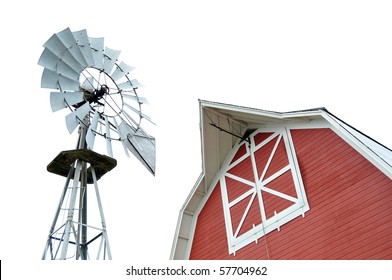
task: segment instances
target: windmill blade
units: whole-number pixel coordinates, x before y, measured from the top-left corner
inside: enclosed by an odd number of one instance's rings
[[[94,65],[94,60],[92,54],[92,50],[90,46],[90,43],[88,35],[86,29],[81,30],[73,32],[73,37],[74,35],[77,45],[78,45],[86,63],[86,67],[89,67]]]
[[[86,103],[76,109],[71,113],[66,116],[66,125],[68,130],[70,134],[74,131],[81,121],[86,117],[90,110],[90,106],[88,102],[86,102]]]
[[[95,140],[96,133],[95,132],[97,128],[98,123],[100,116],[100,115],[98,111],[95,111],[92,119],[87,132],[86,136],[86,140],[87,146],[89,149],[93,149],[94,144]]]
[[[116,67],[111,76],[114,81],[116,81],[120,79],[126,75],[135,68],[126,64],[127,63],[121,62],[120,63],[117,67]]]
[[[133,79],[130,81],[134,89],[135,88],[139,88],[144,86],[136,79]]]
[[[143,135],[139,129],[135,134],[129,134],[126,142],[125,143],[126,146],[139,161],[147,168],[149,172],[155,175],[156,155],[155,138],[149,136]]]
[[[128,121],[132,122],[135,126],[135,127],[139,127],[140,123],[137,121],[125,111],[123,109],[122,113],[123,112]]]
[[[104,66],[103,68],[106,73],[110,74],[121,52],[122,51],[112,49],[107,47],[105,47],[104,58]]]
[[[133,95],[122,93],[123,97],[124,97],[131,100],[144,104],[149,104],[148,100],[147,99],[147,98],[142,97],[134,95]]]
[[[141,116],[143,118],[147,120],[151,123],[155,125],[156,125],[151,119],[150,117],[143,113],[139,110],[124,102],[125,107],[129,108],[130,109]]]
[[[111,157],[113,157],[112,145],[110,135],[110,126],[109,121],[107,116],[104,117],[105,121],[105,135],[107,150],[108,155]]]
[[[49,49],[45,48],[40,57],[38,64],[44,67],[45,68],[74,80],[78,80],[80,74],[73,69],[72,67],[65,63],[62,59],[58,57],[52,52]]]
[[[73,34],[70,29],[71,28],[67,28],[62,31],[56,34],[66,47],[69,53],[71,53],[73,56],[84,68],[87,67],[87,63],[79,47]]]
[[[50,95],[50,100],[51,108],[53,112],[63,109],[67,107],[67,103],[70,107],[71,106],[78,103],[83,101],[84,99],[84,93],[82,92],[51,92]]]
[[[118,84],[118,87],[123,90],[129,89],[133,88],[131,89],[136,89],[140,87],[142,87],[142,83],[141,85],[136,79],[132,79],[134,80],[127,81],[120,84]]]
[[[87,77],[85,81],[80,85],[81,88],[88,91],[88,92],[93,93],[95,91],[94,84],[94,78],[92,77]]]
[[[58,89],[65,90],[71,90],[78,91],[79,89],[79,82],[78,80],[74,80],[61,75],[48,69],[44,69],[41,79],[41,87],[44,88]]]
[[[84,68],[82,64],[74,57],[73,53],[70,52],[68,48],[63,42],[58,35],[59,34],[53,34],[50,38],[43,46],[49,50],[53,53],[60,59],[62,60],[78,73],[82,72]]]
[[[103,58],[104,42],[104,38],[93,38],[89,37],[90,45],[90,46],[92,50],[92,55],[94,63],[93,66],[99,69],[103,69]]]

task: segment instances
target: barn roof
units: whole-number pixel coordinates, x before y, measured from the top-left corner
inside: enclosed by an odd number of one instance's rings
[[[191,244],[195,227],[195,219],[208,196],[213,179],[236,142],[245,141],[248,134],[261,127],[274,127],[278,126],[318,128],[330,128],[377,167],[392,180],[392,150],[351,126],[331,113],[324,107],[296,111],[284,112],[278,112],[215,102],[199,100],[202,159],[202,172],[181,209],[175,234],[171,255],[171,259],[187,259],[189,256]]]

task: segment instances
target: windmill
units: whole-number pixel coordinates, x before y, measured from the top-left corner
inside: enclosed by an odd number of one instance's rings
[[[67,178],[47,239],[42,259],[74,259],[79,260],[112,258],[101,199],[97,182],[106,173],[113,169],[117,163],[113,156],[112,142],[119,142],[128,156],[130,152],[146,167],[151,174],[155,175],[155,139],[142,128],[144,121],[154,123],[142,110],[142,106],[148,101],[138,95],[136,90],[141,86],[136,79],[130,79],[129,74],[134,68],[123,62],[118,63],[119,51],[104,46],[104,38],[90,38],[85,30],[73,32],[68,28],[52,35],[43,46],[44,49],[37,63],[44,67],[40,87],[56,90],[50,93],[50,104],[53,112],[65,109],[70,111],[65,117],[66,127],[71,135],[78,127],[78,137],[76,149],[63,151],[47,166],[48,171]],[[104,140],[107,155],[98,153],[93,150],[96,136]],[[87,204],[87,199],[89,192],[95,192],[96,206],[91,210],[91,203]],[[90,215],[93,210],[99,224],[92,224]]]

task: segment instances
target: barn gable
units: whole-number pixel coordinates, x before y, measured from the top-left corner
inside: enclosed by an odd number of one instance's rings
[[[294,112],[280,113],[205,101],[200,101],[200,114],[202,146],[202,172],[180,212],[171,255],[171,259],[206,258],[279,258],[290,258],[291,254],[296,258],[294,252],[285,252],[286,255],[279,255],[279,249],[273,251],[265,244],[279,244],[281,239],[273,238],[283,226],[281,236],[287,233],[289,228],[305,222],[310,224],[320,204],[315,205],[319,198],[314,198],[314,194],[327,190],[313,189],[317,180],[333,180],[322,176],[318,179],[313,175],[309,178],[309,170],[317,170],[331,164],[327,159],[330,151],[346,144],[351,153],[337,154],[333,158],[353,157],[352,150],[360,155],[380,171],[389,184],[391,179],[392,151],[361,133],[331,114],[324,108],[319,108]],[[318,161],[312,163],[314,157],[307,159],[309,146],[323,143],[323,139],[336,139],[331,143],[326,141],[324,149],[319,150],[325,156],[320,156]],[[264,246],[262,250],[266,255],[256,257],[252,252],[259,246]],[[304,169],[304,158],[312,165]],[[297,228],[292,234],[306,234]],[[310,136],[315,137],[315,141],[306,141]],[[304,242],[298,239],[297,243]],[[299,152],[301,157],[296,157]]]

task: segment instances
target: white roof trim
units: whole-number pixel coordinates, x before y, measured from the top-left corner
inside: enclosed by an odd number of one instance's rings
[[[385,175],[392,179],[392,151],[383,145],[359,131],[349,125],[343,121],[332,114],[325,110],[323,113],[325,118],[330,122],[334,129],[337,134],[341,136],[359,152],[382,171]]]

